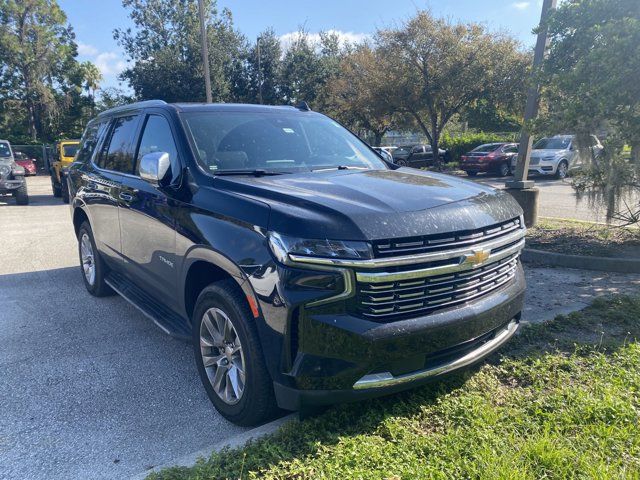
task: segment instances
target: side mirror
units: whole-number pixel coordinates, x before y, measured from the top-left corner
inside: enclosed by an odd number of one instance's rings
[[[156,186],[164,181],[170,168],[170,158],[168,153],[164,152],[152,152],[143,156],[140,162],[139,172],[142,179]]]

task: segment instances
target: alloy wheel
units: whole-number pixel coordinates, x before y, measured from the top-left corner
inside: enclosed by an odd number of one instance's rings
[[[568,168],[566,163],[561,161],[557,168],[558,170],[557,175],[558,173],[558,177],[562,179],[566,178]]]
[[[241,343],[236,330],[226,313],[218,308],[210,308],[205,313],[200,324],[200,348],[203,364],[212,388],[221,400],[230,405],[237,404],[242,397],[245,387],[245,362]]]
[[[96,273],[95,259],[91,240],[86,232],[82,234],[80,245],[80,250],[82,267],[85,278],[89,285],[94,285]]]

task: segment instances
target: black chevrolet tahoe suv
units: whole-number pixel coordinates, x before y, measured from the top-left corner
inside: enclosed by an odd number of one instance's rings
[[[395,166],[384,162],[369,146],[332,119],[306,108],[221,104],[166,104],[161,101],[148,101],[108,110],[89,122],[68,175],[73,223],[78,240],[82,274],[87,290],[96,297],[118,292],[168,333],[192,341],[199,373],[212,404],[228,420],[245,425],[261,422],[281,408],[292,410],[383,395],[416,386],[484,358],[510,338],[517,329],[523,305],[525,283],[519,257],[525,234],[521,209],[509,194],[449,176]]]

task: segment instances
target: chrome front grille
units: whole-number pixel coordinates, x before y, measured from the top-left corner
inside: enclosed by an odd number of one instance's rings
[[[435,310],[460,304],[481,296],[488,294],[511,281],[516,275],[518,252],[496,261],[473,269],[414,279],[398,280],[385,283],[357,283],[356,301],[358,313],[368,318],[389,320],[409,314],[424,314]]]
[[[373,242],[374,257],[379,258],[435,252],[476,245],[491,240],[500,238],[508,235],[512,232],[522,228],[521,219],[517,217],[508,221],[477,229],[440,234],[378,241]]]

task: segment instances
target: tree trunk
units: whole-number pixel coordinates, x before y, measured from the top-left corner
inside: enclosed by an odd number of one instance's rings
[[[382,140],[384,133],[385,132],[373,131],[374,137],[374,146],[376,147],[380,147]]]
[[[442,162],[439,155],[439,142],[440,132],[438,129],[436,122],[432,122],[432,129],[431,142],[430,142],[432,149],[433,160],[433,164],[436,170],[440,171],[443,167]]]
[[[636,165],[640,165],[640,142],[632,142],[631,144],[631,148],[630,159],[631,163]]]

